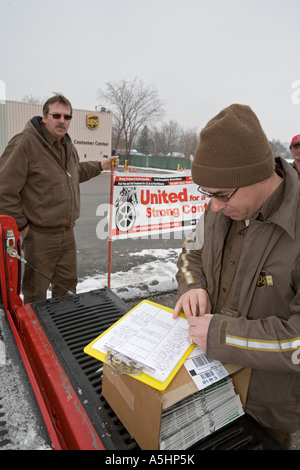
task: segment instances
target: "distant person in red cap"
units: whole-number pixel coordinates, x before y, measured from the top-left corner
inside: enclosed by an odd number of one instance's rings
[[[294,136],[291,142],[290,147],[291,152],[294,159],[292,166],[297,170],[299,179],[300,179],[300,134],[299,134],[295,136]]]

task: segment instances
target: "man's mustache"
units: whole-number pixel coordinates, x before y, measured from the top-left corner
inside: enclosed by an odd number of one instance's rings
[[[66,129],[65,125],[61,123],[58,123],[56,126],[56,128],[59,128]]]

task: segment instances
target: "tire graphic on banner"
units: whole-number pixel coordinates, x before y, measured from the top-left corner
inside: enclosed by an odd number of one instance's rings
[[[124,202],[117,208],[115,222],[117,227],[119,231],[126,232],[130,230],[133,226],[135,222],[136,218],[136,215],[134,205],[130,202]]]
[[[120,193],[118,198],[115,203],[116,209],[115,223],[117,228],[120,232],[128,232],[134,226],[136,219],[136,215],[135,206],[138,202],[136,191],[136,187],[124,187]]]

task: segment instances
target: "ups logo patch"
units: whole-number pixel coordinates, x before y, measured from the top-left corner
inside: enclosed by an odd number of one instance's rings
[[[86,124],[89,129],[93,130],[97,128],[99,124],[99,116],[97,115],[90,114],[86,116]]]
[[[273,279],[271,275],[267,275],[265,271],[263,269],[259,275],[256,286],[258,288],[262,288],[266,286],[267,285],[272,286],[273,284]]]

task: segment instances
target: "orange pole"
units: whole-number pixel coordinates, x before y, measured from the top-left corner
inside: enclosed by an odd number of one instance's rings
[[[112,229],[113,209],[113,199],[114,179],[114,169],[115,165],[114,161],[112,161],[111,166],[111,172],[110,193],[110,201],[109,220],[109,224],[108,245],[108,288],[110,288],[111,282],[111,261],[112,241]]]

